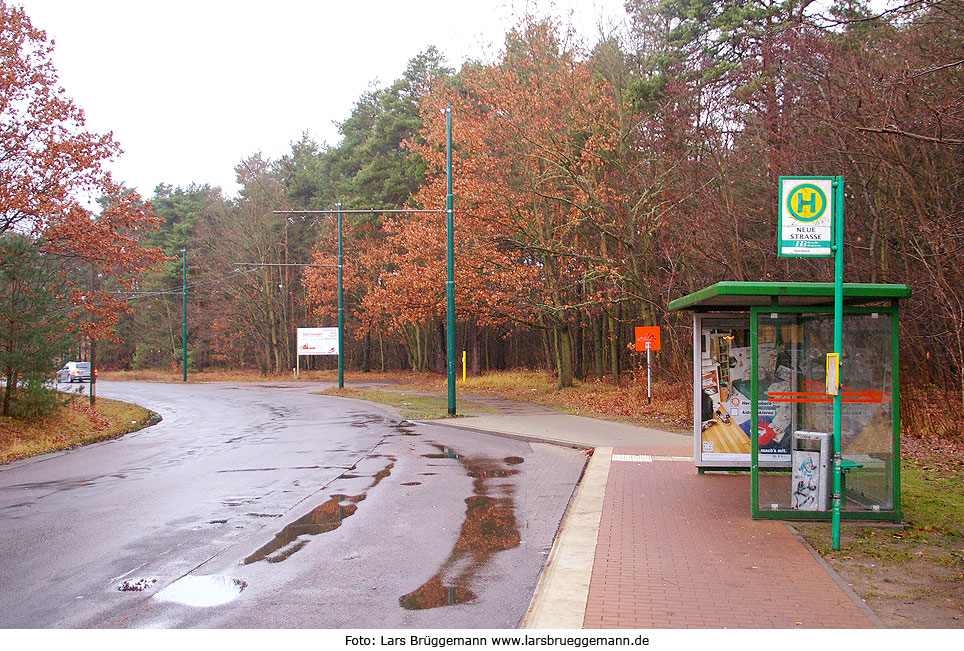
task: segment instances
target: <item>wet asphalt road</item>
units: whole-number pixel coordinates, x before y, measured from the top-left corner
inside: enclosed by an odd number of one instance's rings
[[[98,382],[98,395],[139,403],[162,414],[162,423],[119,439],[0,467],[0,627],[437,628],[516,628],[522,620],[562,516],[586,459],[582,451],[529,443],[440,426],[407,424],[373,404],[312,394],[319,386],[197,385]]]

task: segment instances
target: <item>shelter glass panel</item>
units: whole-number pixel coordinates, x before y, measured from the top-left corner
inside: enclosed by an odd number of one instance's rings
[[[895,479],[893,387],[892,322],[888,315],[871,313],[860,315],[847,316],[844,321],[843,340],[844,347],[841,366],[842,392],[842,452],[844,461],[856,464],[845,475],[845,509],[853,511],[886,511],[894,508]]]
[[[826,393],[826,355],[833,350],[833,314],[760,313],[757,325],[757,413],[759,474],[757,503],[761,511],[829,511],[831,502],[833,443],[833,397]],[[847,470],[844,476],[844,511],[888,511],[894,509],[894,416],[892,406],[892,322],[888,315],[869,312],[845,315],[842,358],[840,371],[842,388],[842,457]]]

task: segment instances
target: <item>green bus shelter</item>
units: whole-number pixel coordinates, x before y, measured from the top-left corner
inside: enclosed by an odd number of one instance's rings
[[[693,349],[694,461],[700,471],[749,469],[751,474],[751,506],[753,518],[830,519],[833,446],[833,398],[827,392],[827,353],[833,351],[834,283],[721,282],[670,302],[668,309],[693,313]],[[844,283],[843,352],[840,367],[843,406],[841,419],[842,465],[844,472],[842,519],[900,521],[899,359],[898,330],[899,299],[911,296],[907,285]]]

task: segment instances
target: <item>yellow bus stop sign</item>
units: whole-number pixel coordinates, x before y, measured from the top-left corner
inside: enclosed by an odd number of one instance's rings
[[[781,257],[828,257],[832,255],[833,204],[832,177],[780,177],[779,241],[778,252]]]

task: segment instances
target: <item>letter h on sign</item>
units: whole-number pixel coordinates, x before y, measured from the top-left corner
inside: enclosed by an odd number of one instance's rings
[[[802,215],[805,206],[809,206],[810,212],[815,214],[818,210],[817,202],[818,200],[818,196],[816,192],[812,190],[809,191],[808,199],[804,199],[804,191],[800,191],[796,194],[797,204],[797,213]]]

